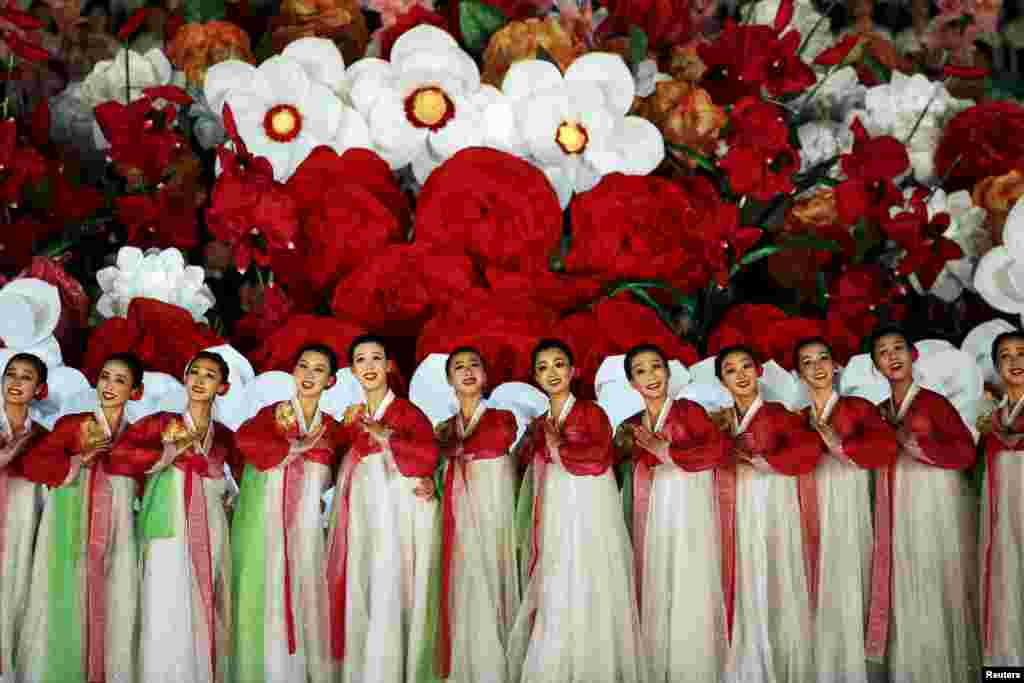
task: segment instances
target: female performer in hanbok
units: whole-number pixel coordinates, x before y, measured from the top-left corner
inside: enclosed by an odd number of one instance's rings
[[[615,478],[611,470],[613,455],[611,427],[603,410],[591,401],[577,401],[570,390],[575,375],[572,353],[562,341],[548,339],[540,341],[531,355],[535,381],[550,398],[549,411],[531,423],[523,456],[531,465],[533,486],[532,525],[527,562],[528,583],[509,644],[510,681],[517,683],[629,683],[646,680],[648,663],[638,622],[630,545]]]
[[[320,523],[322,493],[331,485],[338,423],[320,410],[320,395],[334,384],[338,358],[330,347],[316,344],[300,348],[293,371],[296,389],[295,397],[266,407],[239,428],[234,439],[245,465],[238,505],[232,520],[233,586],[232,652],[230,680],[235,683],[273,683],[280,682],[323,683],[333,679],[334,669],[329,650],[329,610],[326,578],[323,568],[325,539]]]
[[[651,682],[664,683],[712,683],[720,680],[726,662],[730,637],[725,599],[733,586],[724,587],[721,563],[722,530],[733,531],[733,518],[722,519],[720,515],[735,509],[728,498],[734,491],[735,476],[725,438],[700,405],[689,400],[668,397],[670,371],[663,350],[650,344],[630,348],[623,363],[631,386],[642,396],[646,408],[621,424],[615,441],[635,463],[633,482],[633,527],[634,561],[642,628],[650,659]],[[735,538],[730,535],[723,541],[731,548]]]
[[[138,521],[142,555],[140,611],[140,680],[149,683],[212,683],[225,680],[229,644],[230,592],[230,552],[225,500],[226,492],[225,463],[237,466],[232,433],[212,416],[215,399],[229,389],[229,367],[220,355],[206,351],[196,354],[185,370],[187,405],[183,413],[160,412],[141,419],[130,426],[114,447],[111,460],[146,461],[151,472]]]
[[[715,372],[734,399],[734,407],[727,409],[724,421],[732,437],[732,452],[737,462],[736,478],[735,611],[731,660],[724,680],[748,683],[803,683],[814,679],[812,615],[816,602],[819,525],[814,471],[821,453],[815,434],[806,428],[799,416],[777,403],[763,401],[758,382],[761,370],[751,349],[739,345],[722,349],[715,358]]]
[[[977,457],[972,437],[953,405],[944,397],[915,383],[912,369],[916,355],[905,333],[895,327],[876,331],[868,345],[875,365],[889,383],[892,396],[881,405],[883,416],[896,427],[900,454],[894,466],[881,471],[875,494],[881,499],[875,524],[882,531],[872,573],[872,594],[866,645],[869,657],[880,658],[887,653],[891,683],[957,683],[978,677],[977,618],[977,529],[976,502],[961,471],[971,466]]]
[[[804,414],[811,428],[818,434],[823,457],[815,474],[818,494],[818,506],[822,531],[819,564],[818,608],[815,617],[815,666],[820,683],[867,683],[868,675],[864,638],[870,593],[871,559],[873,539],[870,491],[870,470],[890,466],[895,462],[898,450],[895,431],[871,402],[855,396],[840,396],[835,387],[836,366],[833,361],[830,346],[822,338],[808,338],[797,343],[794,349],[794,364],[812,399]]]
[[[363,389],[366,400],[347,409],[340,435],[341,448],[347,448],[337,480],[328,545],[327,574],[330,595],[332,656],[340,662],[343,683],[413,683],[421,666],[430,674],[433,666],[432,630],[427,623],[430,575],[433,563],[437,503],[431,478],[438,462],[438,450],[429,419],[409,401],[396,397],[389,387],[387,376],[388,357],[384,340],[371,334],[355,338],[348,352],[352,370]]]
[[[1003,400],[992,415],[990,431],[983,436],[982,444],[987,466],[983,498],[984,502],[981,529],[981,560],[982,636],[984,647],[984,663],[988,666],[1023,666],[1024,661],[1024,548],[1021,544],[1024,533],[1024,506],[1021,502],[1021,493],[1024,489],[1024,378],[1024,333],[1017,330],[998,335],[992,346],[992,360],[1006,390]]]
[[[518,433],[514,413],[489,407],[482,397],[487,378],[482,356],[474,347],[459,347],[446,360],[446,376],[458,399],[459,411],[434,429],[446,464],[442,510],[442,552],[438,655],[438,675],[461,683],[492,682],[506,682],[506,642],[519,606],[519,577],[516,562],[514,517],[518,466],[509,454]]]
[[[61,416],[51,431],[23,457],[24,476],[50,488],[38,534],[28,612],[19,639],[17,680],[22,683],[126,683],[136,680],[138,589],[139,574],[134,512],[141,477],[152,463],[149,458],[110,457],[128,424],[124,409],[128,401],[142,398],[143,363],[133,354],[121,353],[109,356],[101,369],[96,386],[97,405],[94,411]]]
[[[47,367],[36,355],[19,353],[12,356],[5,366],[2,382],[3,409],[0,413],[0,682],[14,681],[13,670],[18,637],[27,605],[33,558],[34,542],[39,516],[39,485],[25,478],[20,463],[21,457],[46,430],[29,417],[29,408],[33,400],[46,398]]]

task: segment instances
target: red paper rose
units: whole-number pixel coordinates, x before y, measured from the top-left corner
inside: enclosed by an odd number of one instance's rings
[[[292,372],[299,348],[307,344],[317,343],[326,345],[337,353],[340,367],[348,366],[347,354],[349,345],[354,338],[367,332],[366,328],[354,322],[337,318],[300,314],[289,318],[264,340],[262,345],[248,356],[257,372],[276,370]]]
[[[404,242],[411,219],[411,209],[387,164],[372,152],[360,149],[349,150],[342,155],[323,145],[314,150],[299,166],[284,186],[284,192],[294,200],[299,224],[294,250],[274,253],[271,264],[278,279],[303,308],[311,308],[323,300],[324,292],[335,285],[339,279],[367,261],[368,251],[376,251],[389,244]]]
[[[593,398],[595,376],[600,365],[608,356],[622,354],[633,346],[643,343],[652,343],[660,346],[670,359],[678,359],[688,366],[698,361],[697,351],[689,344],[683,341],[663,323],[652,308],[620,298],[605,300],[590,310],[568,316],[559,322],[554,336],[564,339],[576,355],[576,365],[581,372],[577,390],[584,396]]]
[[[7,272],[14,272],[29,266],[34,254],[34,250],[51,238],[61,233],[62,225],[54,221],[42,221],[31,215],[24,215],[13,222],[0,226],[0,269]]]
[[[416,355],[417,363],[431,353],[448,353],[459,345],[471,345],[479,348],[487,365],[488,383],[490,387],[509,381],[531,381],[531,353],[533,346],[543,337],[550,336],[557,320],[556,313],[525,297],[495,296],[487,290],[473,290],[462,295],[459,300],[426,323],[417,343]]]
[[[723,348],[737,344],[745,344],[754,350],[762,362],[773,360],[786,369],[792,369],[792,351],[795,343],[804,338],[823,335],[825,329],[823,321],[797,317],[789,317],[779,308],[766,304],[739,304],[730,308],[708,339],[708,352],[713,355]]]
[[[604,293],[605,285],[602,279],[590,276],[576,274],[568,275],[547,271],[539,271],[532,273],[525,273],[494,268],[488,268],[485,274],[486,281],[495,296],[516,297],[526,295],[543,307],[565,313],[591,303]]]
[[[948,177],[944,185],[948,192],[965,189],[971,190],[977,182],[986,177],[1003,175],[1024,163],[1024,106],[1012,101],[989,101],[974,106],[958,114],[947,124],[935,153],[935,173],[940,177]]]
[[[83,363],[83,373],[95,383],[106,357],[115,352],[133,352],[139,356],[147,370],[167,373],[175,377],[181,377],[186,365],[199,350],[225,343],[208,326],[195,323],[190,313],[181,307],[151,299],[135,298],[130,302],[126,318],[110,318],[95,328],[90,336]]]
[[[340,280],[335,289],[331,307],[335,314],[359,322],[375,332],[396,336],[414,336],[425,321],[438,310],[458,301],[465,291],[478,284],[470,259],[456,248],[431,245],[393,246],[368,256],[361,266]]]
[[[251,310],[236,323],[231,340],[232,345],[241,352],[245,353],[261,345],[264,340],[281,327],[292,314],[294,305],[280,286],[268,286],[256,294],[258,301]]]
[[[526,272],[548,269],[550,256],[558,246],[562,231],[562,213],[556,194],[542,172],[522,159],[493,149],[471,148],[457,153],[432,173],[418,197],[416,212],[416,241],[464,249],[482,269],[491,266]]]
[[[706,283],[707,274],[694,243],[701,239],[686,228],[703,219],[705,207],[678,184],[661,178],[646,176],[631,176],[615,173],[604,177],[593,189],[574,198],[571,211],[573,242],[565,262],[566,273],[587,275],[607,281],[642,279],[663,279],[684,292],[693,291]]]

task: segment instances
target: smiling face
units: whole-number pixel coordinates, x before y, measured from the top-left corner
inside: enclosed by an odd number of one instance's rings
[[[570,392],[570,383],[572,376],[572,366],[566,354],[560,348],[548,348],[537,354],[534,369],[534,378],[543,391],[551,396]]]
[[[306,351],[300,357],[297,362],[292,374],[295,380],[297,396],[301,399],[306,398],[318,399],[322,393],[332,384],[333,376],[330,371],[330,359],[325,355],[316,351]]]
[[[799,351],[798,358],[798,370],[801,378],[813,389],[821,390],[832,386],[835,368],[831,354],[825,345],[818,343],[804,345]]]
[[[101,370],[96,387],[97,397],[102,408],[114,408],[122,406],[129,400],[134,386],[135,379],[131,368],[123,362],[117,361],[108,361]]]
[[[872,350],[872,358],[877,367],[884,377],[891,382],[901,382],[912,378],[912,368],[913,364],[912,349],[903,336],[898,334],[887,334],[877,339]]]
[[[636,355],[631,361],[631,376],[630,383],[633,388],[637,390],[646,401],[664,399],[667,395],[668,389],[669,371],[663,359],[658,353],[651,351],[644,351]]]
[[[357,346],[352,352],[352,369],[364,390],[368,392],[381,389],[387,386],[387,364],[386,351],[383,346],[375,342],[365,342]]]
[[[9,404],[26,405],[33,400],[40,383],[40,377],[36,368],[29,362],[17,360],[9,363],[3,378],[3,389],[4,401]]]
[[[1010,338],[1000,344],[997,354],[998,370],[1000,376],[1008,388],[1024,388],[1024,339]]]
[[[721,381],[736,400],[746,399],[753,400],[758,392],[758,376],[756,364],[748,352],[738,351],[730,354],[723,359]]]
[[[199,402],[213,402],[223,386],[223,377],[221,369],[217,363],[207,358],[197,358],[191,365],[186,376],[186,387],[190,401]]]
[[[479,396],[482,392],[486,381],[486,374],[480,357],[472,351],[456,353],[451,360],[448,381],[458,396],[463,397]]]

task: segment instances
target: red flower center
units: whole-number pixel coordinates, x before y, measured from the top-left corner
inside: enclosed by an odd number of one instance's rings
[[[302,115],[294,106],[286,104],[279,104],[269,109],[266,113],[264,119],[264,128],[267,135],[272,141],[286,143],[297,137],[302,128]]]
[[[584,151],[589,140],[589,136],[586,128],[576,122],[567,121],[563,121],[559,126],[554,137],[556,142],[566,154],[579,154]]]
[[[444,127],[455,115],[455,105],[444,91],[435,86],[418,88],[405,99],[405,109],[407,118],[414,127],[421,128],[427,128],[435,132]]]

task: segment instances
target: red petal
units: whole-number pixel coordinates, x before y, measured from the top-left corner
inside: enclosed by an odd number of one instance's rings
[[[735,231],[729,240],[735,251],[736,259],[740,258],[759,241],[764,231],[762,229],[753,227],[744,227]]]
[[[193,101],[186,91],[179,87],[170,85],[163,86],[156,86],[144,89],[145,95],[154,99],[161,98],[179,106],[189,106]]]
[[[860,121],[859,117],[855,117],[850,125],[850,129],[854,137],[855,144],[863,143],[869,139],[866,129]]]
[[[14,117],[0,121],[0,163],[5,164],[10,164],[13,158],[17,144],[17,126]]]
[[[50,115],[49,100],[45,97],[32,113],[30,125],[30,136],[33,144],[38,147],[44,147],[49,143]]]
[[[902,212],[883,221],[882,228],[888,238],[892,239],[905,249],[914,250],[921,245],[923,222],[919,216],[910,212]]]
[[[814,61],[815,64],[823,66],[834,66],[843,62],[859,42],[860,36],[856,34],[850,34],[844,38],[838,43],[832,47],[827,49],[820,53]]]
[[[9,4],[0,11],[0,17],[6,20],[20,29],[29,31],[43,28],[46,24],[33,16],[13,7]]]
[[[120,29],[117,34],[120,41],[125,42],[139,29],[146,19],[147,13],[147,7],[142,7],[134,12]]]
[[[774,29],[777,34],[781,32],[790,22],[794,14],[795,3],[794,0],[782,0],[775,16],[773,24]]]
[[[970,80],[986,78],[990,73],[989,69],[982,67],[975,67],[952,65],[947,65],[943,67],[943,76],[947,78],[957,78]]]
[[[43,48],[39,46],[21,39],[12,33],[7,33],[4,38],[10,50],[17,56],[29,61],[40,62],[45,62],[49,60],[49,53]]]

